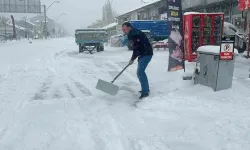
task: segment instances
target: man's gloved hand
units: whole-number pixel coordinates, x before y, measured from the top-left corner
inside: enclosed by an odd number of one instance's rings
[[[129,61],[129,65],[131,65],[135,62],[132,60],[131,60]]]

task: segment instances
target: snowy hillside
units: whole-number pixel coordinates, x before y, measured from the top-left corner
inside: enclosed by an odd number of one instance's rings
[[[0,44],[0,150],[250,150],[250,80],[247,79],[249,75],[250,62],[238,56],[235,66],[235,73],[232,89],[214,93],[210,88],[199,85],[193,85],[191,81],[182,81],[183,71],[171,73],[167,72],[168,52],[163,50],[156,51],[147,71],[151,89],[151,96],[136,106],[133,105],[139,96],[139,85],[136,75],[137,63],[130,67],[115,83],[121,88],[117,96],[113,97],[94,89],[99,78],[110,82],[127,63],[131,56],[131,51],[121,48],[106,47],[104,52],[96,53],[92,55],[78,53],[78,48],[73,38],[42,40],[33,41],[32,45],[27,41],[15,42]],[[188,64],[188,70],[192,69],[192,65]]]

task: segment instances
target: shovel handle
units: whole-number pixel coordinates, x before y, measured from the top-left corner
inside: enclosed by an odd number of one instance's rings
[[[116,76],[113,80],[113,81],[110,82],[113,83],[114,83],[119,76],[131,65],[129,64]]]

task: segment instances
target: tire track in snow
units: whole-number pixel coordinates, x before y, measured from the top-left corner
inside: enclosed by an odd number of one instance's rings
[[[79,91],[84,95],[87,96],[92,96],[92,94],[90,90],[85,86],[84,87],[84,83],[83,85],[82,83],[71,78],[71,80]]]
[[[63,97],[60,91],[58,89],[56,90],[55,91],[53,95],[53,99],[59,99],[63,98]]]
[[[76,96],[75,95],[68,84],[66,84],[64,85],[66,89],[71,97],[71,98],[75,98]]]
[[[82,94],[89,96],[92,96],[92,92],[91,94],[90,90],[87,89],[84,85],[79,82],[74,82],[74,83],[79,90],[80,90]]]
[[[0,75],[0,85],[4,80],[3,75]]]
[[[35,94],[33,98],[32,97],[31,101],[38,100],[43,100],[47,98],[47,93],[50,88],[51,88],[52,84],[52,79],[53,81],[52,77],[48,77],[46,81],[44,82],[40,88],[40,90],[36,93]]]
[[[62,55],[67,51],[65,50],[63,50],[57,53],[55,53],[54,57],[56,58]]]
[[[23,105],[25,105],[23,100],[21,100],[16,106],[15,110],[18,111],[22,108],[25,106]]]
[[[4,110],[2,109],[4,108],[0,108],[0,114],[2,114]]]
[[[0,141],[2,141],[9,131],[8,127],[1,129],[0,127]]]
[[[125,144],[124,144],[126,140],[120,128],[120,124],[118,124],[114,118],[109,114],[110,112],[106,109],[101,112],[98,112],[104,115],[101,117],[96,114],[90,115],[86,118],[90,120],[87,122],[91,122],[91,127],[90,129],[92,134],[92,138],[98,146],[96,149],[114,149],[125,150],[128,148],[125,148]]]

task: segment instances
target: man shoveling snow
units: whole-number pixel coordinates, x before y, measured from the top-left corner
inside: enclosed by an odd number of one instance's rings
[[[153,49],[151,45],[149,40],[145,34],[141,31],[132,27],[132,26],[129,22],[125,22],[124,24],[123,22],[122,28],[123,32],[128,35],[129,44],[131,44],[131,49],[132,47],[133,53],[131,59],[129,62],[130,65],[132,65],[135,59],[138,57],[138,64],[137,75],[141,85],[141,95],[139,99],[142,99],[149,96],[149,91],[150,93],[148,79],[146,74],[145,71],[148,65],[152,58],[153,54]]]

